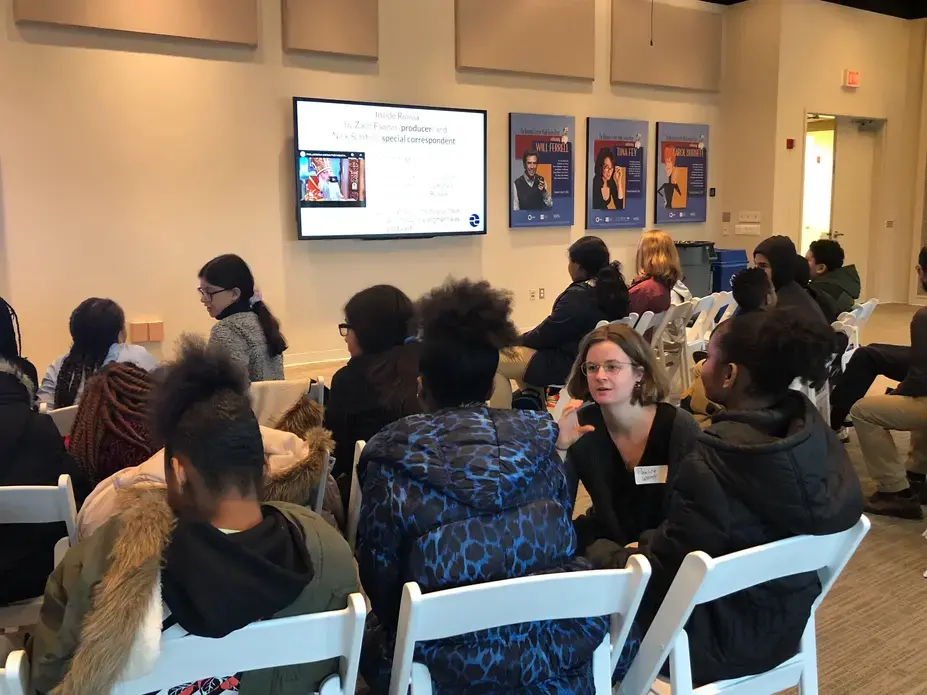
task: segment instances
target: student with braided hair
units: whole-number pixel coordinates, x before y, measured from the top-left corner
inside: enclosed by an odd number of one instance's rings
[[[94,485],[120,470],[140,464],[153,455],[159,448],[154,444],[149,422],[149,401],[154,382],[146,371],[130,363],[113,363],[87,381],[71,433],[69,451]]]
[[[125,344],[125,318],[123,309],[111,299],[91,298],[82,302],[71,314],[69,327],[73,343],[69,352],[56,360],[48,369],[39,388],[38,395],[40,401],[54,408],[68,407],[76,403],[83,389],[84,382],[106,365],[113,362],[132,363],[144,370],[150,371],[156,367],[157,363],[153,356],[142,346]]]
[[[34,387],[38,385],[38,377],[36,368],[32,362],[22,356],[22,341],[17,313],[7,301],[0,297],[0,360],[4,360],[13,365],[27,378],[31,381]]]

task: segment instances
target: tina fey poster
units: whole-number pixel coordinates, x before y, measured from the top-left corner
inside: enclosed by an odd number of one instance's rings
[[[574,149],[575,121],[574,117],[530,114],[510,113],[510,227],[571,226],[574,221]]]
[[[586,229],[644,228],[646,220],[646,191],[645,152],[647,147],[648,123],[644,121],[592,118],[587,118],[587,164]]]
[[[707,218],[709,130],[708,125],[657,122],[657,136],[655,186],[655,224],[705,222]]]

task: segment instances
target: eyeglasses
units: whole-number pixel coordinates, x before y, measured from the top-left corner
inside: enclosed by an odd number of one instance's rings
[[[338,325],[339,332],[342,337],[346,337],[348,333],[352,328],[351,324],[342,323]]]
[[[612,361],[608,361],[600,365],[592,362],[586,362],[581,365],[581,371],[586,376],[594,376],[598,375],[600,369],[604,369],[606,375],[613,376],[620,372],[623,366],[631,367],[635,365],[629,362]]]
[[[201,298],[211,301],[215,295],[230,290],[226,289],[221,289],[213,291],[204,290],[204,289],[198,286],[197,290]]]

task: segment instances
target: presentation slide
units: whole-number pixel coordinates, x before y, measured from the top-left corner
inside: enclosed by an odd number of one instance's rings
[[[303,239],[415,237],[486,233],[486,112],[294,98],[294,104],[299,237]]]

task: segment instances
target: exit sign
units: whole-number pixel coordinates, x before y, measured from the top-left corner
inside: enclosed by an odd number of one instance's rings
[[[851,70],[844,70],[843,86],[849,88],[858,88],[861,84],[861,77],[859,71]]]

